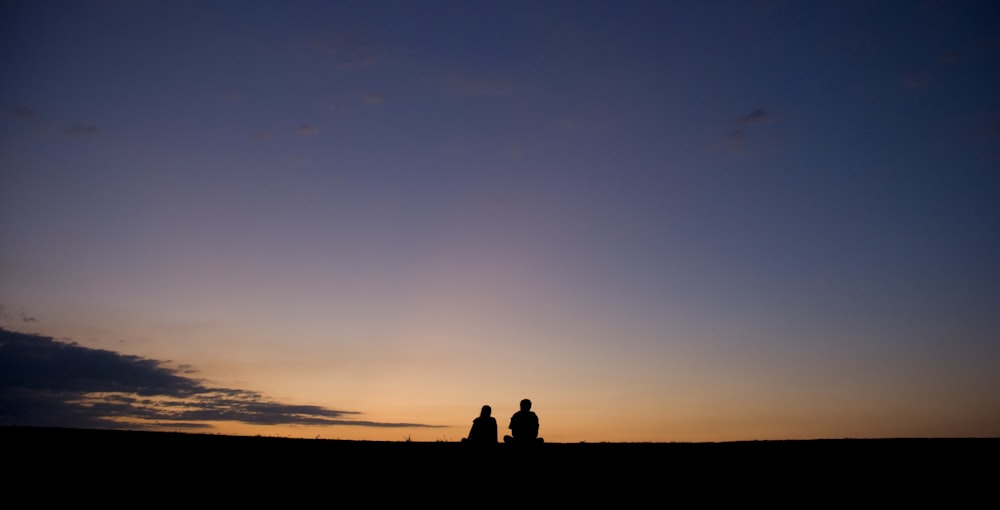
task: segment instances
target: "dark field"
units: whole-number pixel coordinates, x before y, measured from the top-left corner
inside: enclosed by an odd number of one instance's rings
[[[942,504],[956,508],[995,504],[1000,484],[1000,439],[847,439],[705,443],[549,443],[527,451],[502,445],[486,452],[455,442],[378,442],[128,431],[2,427],[5,482],[9,493],[30,490],[37,497],[49,497],[48,488],[76,498],[76,502],[124,504],[128,493],[143,496],[127,506],[186,506],[279,503],[282,507],[303,504],[366,506],[400,502],[454,506],[516,504],[525,497],[529,506],[613,504],[628,507],[644,502],[658,506],[708,507],[736,503],[803,508],[849,505],[868,508],[873,505]]]

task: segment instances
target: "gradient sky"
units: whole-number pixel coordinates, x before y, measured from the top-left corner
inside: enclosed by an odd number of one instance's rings
[[[0,5],[0,313],[4,424],[78,424],[340,439],[458,441],[485,404],[492,405],[502,433],[522,397],[532,399],[547,442],[648,442],[818,438],[1000,436],[1000,4],[993,1],[272,1],[12,0]],[[115,407],[102,421],[76,422],[23,396],[93,414]]]

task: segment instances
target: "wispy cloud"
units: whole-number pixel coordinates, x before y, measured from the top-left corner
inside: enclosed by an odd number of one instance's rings
[[[316,127],[310,124],[301,124],[296,130],[296,134],[303,136],[313,136],[319,133],[319,128]]]
[[[363,426],[368,427],[436,427],[418,423],[390,423],[356,419],[361,412],[338,410],[312,405],[293,405],[272,401],[258,392],[205,386],[201,381],[182,375],[193,372],[188,365],[170,368],[160,361],[84,347],[74,342],[56,340],[50,337],[16,332],[0,328],[0,425],[51,426],[82,428],[175,429],[211,429],[212,422],[227,421],[259,425]]]
[[[23,106],[16,106],[10,109],[10,113],[12,116],[23,119],[37,121],[40,114],[35,110],[29,107]]]
[[[763,133],[759,131],[762,125],[774,123],[777,119],[772,113],[762,108],[758,108],[748,113],[736,116],[731,119],[730,128],[722,138],[709,145],[709,149],[720,150],[744,156],[759,156],[769,154],[777,149],[779,140],[773,134]]]
[[[99,135],[100,129],[93,125],[77,124],[72,124],[65,129],[66,133],[72,136],[86,137]]]
[[[317,55],[329,57],[335,60],[337,67],[347,69],[369,67],[376,65],[380,62],[382,54],[381,46],[377,43],[373,37],[364,32],[350,31],[337,31],[318,34],[309,37],[307,42],[312,51]]]
[[[40,134],[46,131],[44,120],[40,112],[32,108],[21,105],[8,109],[9,116],[15,119],[18,124],[27,127],[35,133]]]
[[[467,75],[454,74],[444,77],[444,85],[452,91],[459,94],[485,96],[504,96],[513,93],[514,89],[513,85],[508,81],[500,79],[477,75]]]
[[[375,105],[383,103],[385,99],[383,95],[374,91],[370,90],[366,90],[361,93],[361,99],[364,103],[368,104]]]
[[[977,151],[984,150],[989,161],[1000,161],[1000,111],[984,111],[975,113],[969,121],[965,121],[971,124],[970,130],[965,137],[963,144],[971,144],[972,148]]]
[[[773,120],[772,116],[762,108],[759,108],[747,114],[738,116],[734,118],[734,122],[738,124],[761,124],[769,122]]]
[[[743,146],[746,142],[747,137],[743,131],[738,130],[734,130],[729,132],[723,139],[724,143],[732,149],[737,150],[742,150]]]
[[[567,130],[576,130],[595,129],[603,126],[600,122],[571,117],[564,117],[559,119],[558,120],[558,125]]]
[[[98,127],[90,124],[78,123],[71,123],[65,126],[63,121],[55,120],[42,115],[38,110],[22,105],[18,105],[8,109],[8,114],[24,125],[29,125],[36,134],[48,135],[54,133],[61,133],[73,137],[93,137],[98,135],[102,132]]]
[[[18,315],[18,322],[24,324],[35,323],[39,321],[33,316],[31,316],[22,311]],[[0,305],[0,323],[4,323],[12,320],[10,316],[6,313],[6,309],[4,305]]]

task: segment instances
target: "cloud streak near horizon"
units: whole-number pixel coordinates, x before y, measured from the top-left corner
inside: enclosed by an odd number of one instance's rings
[[[0,329],[0,419],[3,425],[125,429],[212,429],[212,422],[227,421],[253,425],[348,426],[402,428],[433,428],[437,426],[417,423],[389,423],[355,419],[362,412],[338,410],[312,405],[292,405],[270,400],[259,392],[237,389],[211,387],[188,375],[194,372],[188,365],[169,367],[162,361],[121,354],[108,350],[87,348],[71,341],[62,341],[49,337]]]

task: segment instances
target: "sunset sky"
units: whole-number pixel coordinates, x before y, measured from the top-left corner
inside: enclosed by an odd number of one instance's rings
[[[502,435],[521,398],[531,398],[546,442],[646,442],[834,438],[1000,436],[1000,3],[993,1],[362,1],[12,0],[0,5],[0,327],[6,330],[0,345],[0,424],[53,424],[337,439],[459,441],[484,403],[492,406]]]

